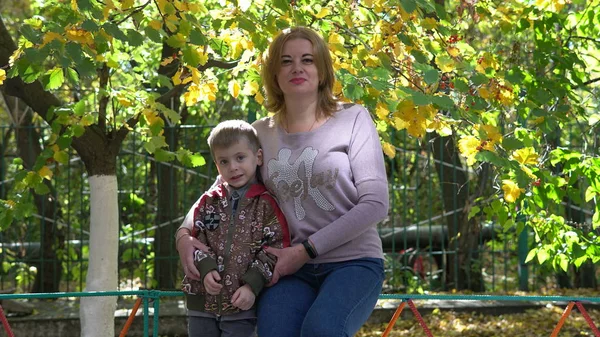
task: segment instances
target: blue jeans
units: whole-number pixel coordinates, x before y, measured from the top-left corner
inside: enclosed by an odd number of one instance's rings
[[[306,264],[295,274],[281,278],[277,284],[264,290],[260,295],[257,308],[259,337],[320,337],[338,337],[353,336],[367,320],[372,312],[382,288],[384,276],[383,260],[374,258],[363,258],[343,262],[316,264]]]

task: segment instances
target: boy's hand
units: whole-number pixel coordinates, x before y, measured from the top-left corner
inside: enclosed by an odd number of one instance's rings
[[[242,310],[246,310],[250,309],[253,305],[255,301],[255,296],[250,287],[247,283],[241,287],[237,289],[233,296],[231,301],[232,305]]]
[[[223,286],[219,283],[221,280],[221,278],[219,274],[216,270],[211,270],[204,278],[203,284],[208,294],[213,295],[218,295],[220,292]]]

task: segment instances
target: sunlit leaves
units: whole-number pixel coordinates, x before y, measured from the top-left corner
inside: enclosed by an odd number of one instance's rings
[[[521,194],[525,192],[525,189],[519,187],[515,182],[511,180],[505,179],[506,180],[502,180],[502,189],[504,192],[504,199],[509,203],[513,203],[519,198]]]
[[[0,85],[2,85],[6,79],[6,71],[4,69],[0,69]]]

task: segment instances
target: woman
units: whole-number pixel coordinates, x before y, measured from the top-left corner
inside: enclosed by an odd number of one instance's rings
[[[259,337],[284,336],[353,336],[369,317],[380,293],[384,276],[382,247],[375,225],[388,214],[388,187],[382,151],[379,138],[369,113],[360,105],[339,103],[333,96],[332,90],[335,79],[329,50],[321,36],[308,28],[298,27],[280,33],[270,45],[268,56],[262,71],[263,82],[267,96],[267,108],[276,114],[253,123],[263,148],[264,164],[261,173],[266,186],[275,195],[288,222],[292,243],[291,247],[281,249],[269,248],[268,252],[278,257],[271,285],[262,293],[258,303],[258,333]],[[177,230],[178,248],[186,273],[199,277],[190,258],[195,247],[200,247],[198,242],[187,236],[187,230]],[[185,219],[181,229],[192,226]]]

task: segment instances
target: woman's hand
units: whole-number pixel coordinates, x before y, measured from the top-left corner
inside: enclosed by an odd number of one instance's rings
[[[196,267],[194,263],[194,251],[198,249],[208,253],[208,247],[195,238],[188,234],[183,234],[184,236],[178,239],[176,248],[179,253],[181,263],[182,263],[184,272],[187,277],[193,280],[201,281],[201,277],[200,273]]]
[[[296,246],[279,249],[270,247],[266,248],[266,252],[276,256],[277,260],[271,281],[268,285],[269,286],[273,285],[278,282],[279,278],[284,276],[293,274],[301,268],[304,264],[310,260],[310,259],[303,245],[296,245]]]

